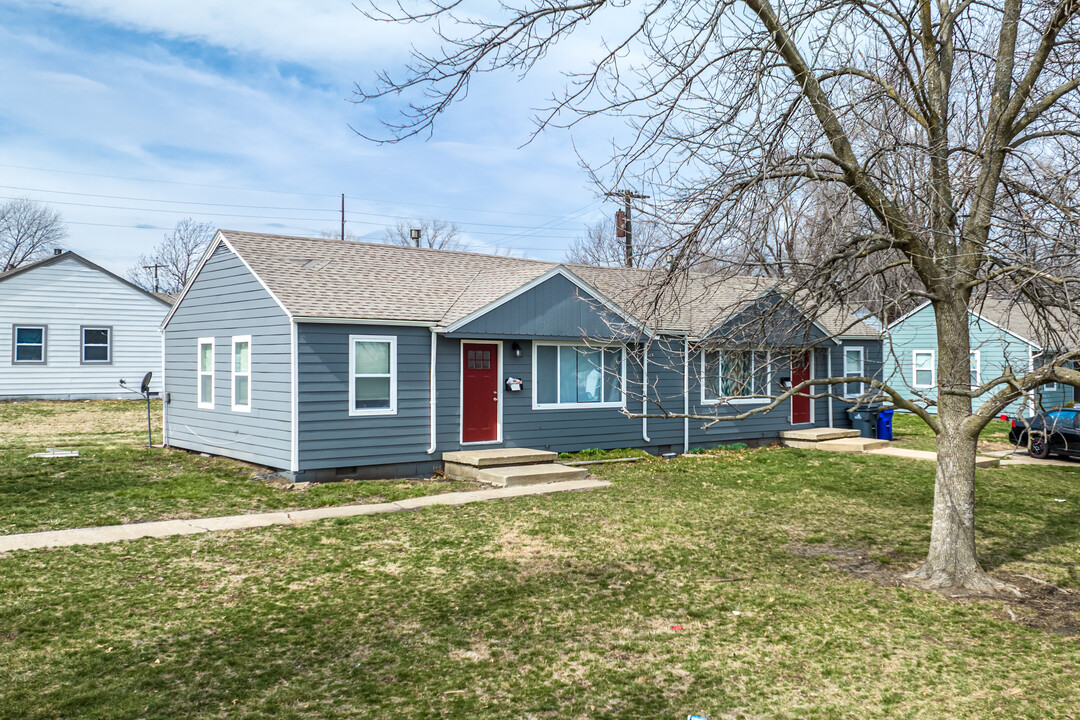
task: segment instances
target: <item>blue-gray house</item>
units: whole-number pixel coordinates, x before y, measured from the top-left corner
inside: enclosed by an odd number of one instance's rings
[[[733,278],[711,286],[706,276],[687,277],[661,291],[649,288],[649,271],[567,265],[499,256],[319,239],[220,231],[164,323],[165,443],[175,447],[232,457],[306,477],[411,475],[428,473],[440,464],[442,452],[485,446],[564,450],[634,447],[656,452],[742,441],[755,444],[774,441],[782,430],[812,426],[849,427],[847,404],[825,397],[796,396],[776,409],[744,420],[711,424],[664,414],[732,415],[753,406],[785,384],[838,375],[881,376],[882,354],[878,331],[833,311],[811,320],[756,278]],[[765,307],[807,321],[785,339],[714,341],[738,322],[744,334]],[[862,390],[854,383],[842,390],[854,397]]]
[[[1036,313],[1023,303],[1001,298],[985,298],[969,311],[971,388],[975,388],[1011,370],[1019,376],[1055,358],[1068,333],[1063,330],[1039,327]],[[908,399],[925,405],[934,413],[937,390],[937,334],[934,309],[929,300],[890,324],[883,338],[885,351],[885,381]],[[1063,405],[1074,399],[1073,388],[1052,382],[1006,407],[1005,412],[1011,416],[1025,415]],[[973,399],[974,408],[992,396],[1001,386]]]

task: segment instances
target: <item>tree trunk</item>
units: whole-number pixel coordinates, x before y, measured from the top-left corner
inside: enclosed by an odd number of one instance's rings
[[[927,588],[954,588],[977,592],[995,592],[1003,586],[989,577],[978,564],[975,543],[974,508],[975,463],[978,434],[964,423],[971,415],[972,398],[951,391],[970,389],[970,358],[967,298],[955,297],[949,300],[935,303],[938,336],[937,391],[939,433],[937,439],[938,453],[931,539],[927,560],[906,577]]]

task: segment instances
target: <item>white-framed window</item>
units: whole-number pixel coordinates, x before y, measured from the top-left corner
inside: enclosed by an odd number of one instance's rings
[[[864,376],[864,349],[861,347],[849,347],[844,349],[844,377],[853,377]],[[846,383],[844,393],[846,397],[857,397],[862,395],[864,391],[864,386],[862,382],[853,382],[851,383]]]
[[[371,415],[391,415],[397,413],[397,337],[390,336],[351,335],[349,341],[349,363],[350,373],[349,396],[349,414],[354,416]]]
[[[932,350],[915,350],[913,353],[912,370],[913,386],[916,388],[930,388],[934,387],[936,383],[935,352]]]
[[[233,411],[244,412],[251,412],[251,336],[232,336],[231,381],[231,406]]]
[[[199,338],[197,344],[198,349],[197,358],[197,408],[214,409],[214,376],[215,342],[214,338]]]
[[[768,351],[751,349],[718,349],[703,351],[702,356],[702,403],[707,404],[729,402],[733,404],[770,402],[767,397],[752,397],[770,395],[771,377],[771,356]]]
[[[981,385],[981,350],[973,350],[969,352],[970,358],[970,383],[973,390]]]
[[[14,325],[12,336],[12,364],[46,364],[47,352],[47,326]]]
[[[80,327],[80,342],[81,346],[80,357],[81,364],[111,364],[112,360],[111,348],[112,332],[112,327]]]
[[[625,347],[620,345],[600,347],[569,343],[533,343],[533,409],[600,407],[622,407],[624,403],[623,389],[625,381]]]

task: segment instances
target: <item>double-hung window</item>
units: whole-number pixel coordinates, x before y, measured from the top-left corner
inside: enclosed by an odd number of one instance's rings
[[[913,366],[912,370],[913,384],[915,388],[932,388],[935,384],[935,362],[934,358],[935,354],[933,350],[917,350],[913,352]]]
[[[977,350],[973,350],[969,352],[970,360],[970,384],[973,390],[981,385],[981,351]]]
[[[213,338],[199,338],[198,345],[197,367],[198,371],[197,408],[214,409],[214,376],[215,342]]]
[[[112,360],[111,349],[112,332],[110,327],[82,327],[80,331],[81,339],[81,353],[80,360],[82,364],[111,364]]]
[[[621,346],[595,347],[585,345],[536,343],[534,359],[534,408],[568,407],[619,407],[623,406],[624,362],[625,349]]]
[[[844,377],[864,376],[864,353],[863,348],[857,347],[844,349]],[[862,382],[845,383],[845,397],[857,397],[863,394],[864,388]]]
[[[351,335],[350,339],[349,358],[350,375],[349,396],[349,415],[384,415],[397,414],[397,338],[392,336]]]
[[[718,349],[703,352],[703,402],[710,403],[729,401],[734,403],[753,402],[769,402],[766,396],[770,395],[770,353],[764,350],[738,349]]]
[[[17,325],[13,327],[12,352],[12,364],[46,364],[46,358],[47,326],[21,326]]]
[[[251,412],[251,336],[233,336],[232,341],[232,411]]]

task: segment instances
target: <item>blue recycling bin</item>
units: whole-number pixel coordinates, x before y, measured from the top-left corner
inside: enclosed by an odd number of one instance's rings
[[[892,425],[894,410],[890,409],[888,410],[882,410],[878,412],[877,421],[877,438],[881,440],[893,441],[893,429]]]

